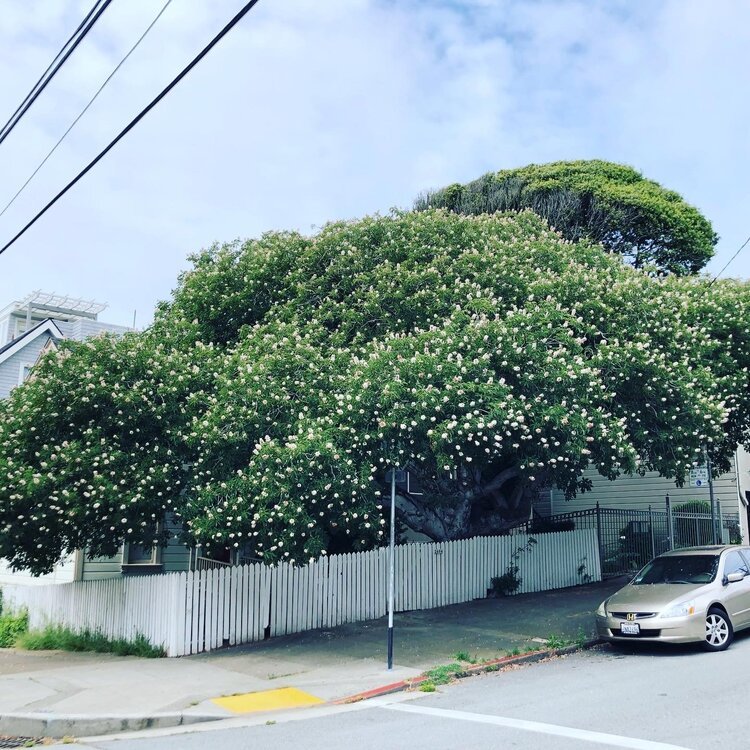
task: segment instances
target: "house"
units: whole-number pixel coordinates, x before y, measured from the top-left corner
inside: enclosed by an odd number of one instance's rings
[[[624,475],[613,481],[608,480],[593,469],[588,469],[583,474],[591,483],[591,490],[578,495],[569,501],[565,499],[564,492],[556,488],[545,490],[534,505],[534,509],[541,517],[594,508],[597,504],[602,508],[622,508],[647,511],[651,509],[657,511],[665,511],[667,495],[673,509],[677,505],[694,500],[709,501],[709,489],[706,483],[698,487],[687,482],[679,489],[673,481],[660,476],[655,472],[647,472],[643,475]],[[713,480],[714,497],[721,512],[725,514],[737,514],[743,542],[747,543],[750,538],[748,519],[750,502],[750,454],[738,446],[733,469]]]
[[[0,311],[0,399],[7,398],[13,389],[25,381],[41,355],[64,339],[80,341],[104,333],[123,334],[131,329],[127,327],[99,321],[99,316],[107,306],[103,303],[36,291],[21,299],[11,303]],[[63,558],[50,575],[34,577],[25,571],[11,571],[6,562],[0,560],[0,583],[56,583],[112,577],[127,573],[168,572],[175,570],[186,570],[196,563],[191,551],[174,539],[165,549],[149,550],[126,546],[116,557],[89,560],[82,550]]]
[[[11,391],[25,380],[42,353],[63,339],[81,340],[106,332],[120,334],[130,330],[126,327],[98,321],[98,315],[106,308],[105,304],[36,291],[22,299],[11,303],[0,311],[0,398],[7,398]]]

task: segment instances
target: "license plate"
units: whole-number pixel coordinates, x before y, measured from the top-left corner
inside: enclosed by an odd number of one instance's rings
[[[639,635],[640,631],[640,627],[639,623],[631,622],[622,622],[620,625],[621,634],[626,635]]]

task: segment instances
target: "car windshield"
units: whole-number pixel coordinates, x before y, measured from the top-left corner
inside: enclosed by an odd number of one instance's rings
[[[714,580],[718,567],[719,555],[679,555],[659,557],[647,564],[636,576],[633,580],[633,585],[652,584],[700,584],[709,583]]]

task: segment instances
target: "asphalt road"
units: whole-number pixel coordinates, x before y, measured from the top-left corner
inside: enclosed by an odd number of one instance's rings
[[[709,654],[691,647],[669,648],[644,647],[623,652],[604,647],[503,672],[465,679],[432,694],[398,695],[347,707],[329,707],[232,721],[247,725],[227,728],[204,724],[201,730],[163,736],[88,742],[86,746],[104,750],[191,750],[195,748],[342,750],[378,750],[400,748],[434,750],[462,748],[518,748],[522,750],[576,750],[582,748],[634,748],[638,750],[698,750],[746,748],[750,723],[746,706],[750,676],[750,635],[740,635],[728,652]]]

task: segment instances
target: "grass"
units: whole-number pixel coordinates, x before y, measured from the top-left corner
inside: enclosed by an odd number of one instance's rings
[[[585,645],[589,638],[582,628],[579,628],[578,633],[574,642],[579,649],[583,649]]]
[[[457,661],[449,664],[438,666],[422,673],[425,680],[420,684],[418,689],[423,692],[435,692],[436,686],[448,684],[458,678],[467,677],[476,670],[462,666],[461,662],[480,666],[480,671],[489,672],[496,672],[502,669],[504,665],[487,661],[479,661],[478,657],[471,658],[467,652],[459,651],[453,655]],[[580,628],[577,637],[573,640],[554,634],[550,635],[544,643],[528,643],[505,652],[505,657],[514,657],[541,651],[553,651],[574,645],[582,649],[587,640],[587,635]]]
[[[143,636],[139,634],[131,641],[123,639],[110,639],[98,632],[84,631],[80,633],[76,633],[67,628],[54,626],[49,626],[43,630],[24,632],[19,635],[15,642],[15,646],[28,650],[62,650],[74,652],[86,652],[111,653],[121,656],[136,656],[150,658],[159,658],[167,655],[161,646],[154,646]]]
[[[49,626],[43,630],[35,631],[28,631],[28,614],[23,610],[20,614],[8,613],[0,614],[0,648],[17,647],[31,651],[42,650],[60,650],[76,652],[88,652],[111,653],[122,656],[132,655],[149,658],[157,658],[167,656],[163,648],[152,646],[144,636],[138,634],[132,642],[124,639],[110,639],[99,633],[86,630],[78,634],[65,627]]]
[[[571,641],[568,640],[560,636],[552,634],[546,640],[546,647],[549,649],[559,649],[571,645]]]
[[[476,664],[478,660],[476,656],[472,657],[467,652],[463,651],[459,651],[454,654],[455,660],[459,662],[463,662],[471,664]]]
[[[464,669],[460,663],[452,663],[447,665],[442,665],[434,668],[423,673],[430,683],[434,685],[440,685],[447,684],[458,675],[463,673]]]
[[[10,613],[0,614],[0,648],[10,648],[14,646],[19,638],[28,630],[28,616],[26,612],[22,612],[16,615]]]

